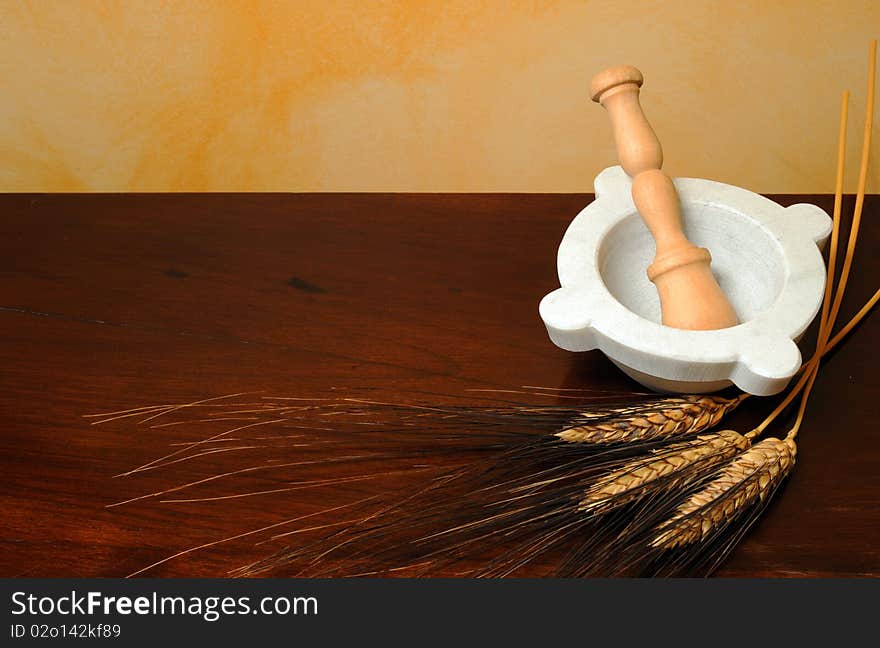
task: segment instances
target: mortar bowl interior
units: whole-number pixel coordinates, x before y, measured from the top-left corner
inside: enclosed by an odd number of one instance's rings
[[[708,248],[712,256],[711,269],[719,285],[733,306],[740,323],[747,322],[772,305],[782,291],[785,278],[785,258],[781,247],[773,234],[747,215],[722,205],[707,203],[689,203],[683,206],[682,223],[685,234],[696,246]],[[638,316],[657,323],[661,323],[661,311],[656,289],[647,277],[646,270],[655,256],[655,244],[650,232],[637,212],[633,211],[618,222],[603,239],[598,252],[599,274],[607,289],[616,300]]]

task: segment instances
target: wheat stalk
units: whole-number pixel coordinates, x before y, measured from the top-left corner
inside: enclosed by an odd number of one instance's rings
[[[687,545],[703,539],[736,517],[753,503],[765,500],[790,472],[794,465],[796,456],[796,445],[792,439],[767,438],[740,454],[719,470],[716,477],[692,495],[678,507],[672,517],[659,525],[657,533],[651,544],[656,548],[671,549]]]
[[[662,439],[690,433],[698,433],[715,425],[729,412],[738,406],[746,396],[742,395],[732,399],[713,396],[695,395],[697,396],[671,397],[657,400],[647,406],[619,408],[608,413],[617,414],[612,419],[593,423],[589,422],[590,415],[586,415],[574,425],[555,434],[561,440],[574,443],[595,443],[602,444]]]
[[[634,459],[599,480],[588,489],[579,505],[579,510],[592,513],[604,513],[636,499],[663,478],[666,486],[670,480],[678,481],[697,470],[706,470],[734,457],[737,453],[747,450],[751,444],[748,438],[732,430],[723,430],[718,432],[699,436],[695,439],[673,444],[660,450],[655,450],[650,457]]]

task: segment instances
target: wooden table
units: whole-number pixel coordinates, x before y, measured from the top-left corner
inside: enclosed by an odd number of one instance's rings
[[[259,403],[266,397],[318,398],[368,394],[371,401],[430,404],[511,399],[555,403],[562,399],[514,393],[523,387],[641,391],[598,352],[570,354],[551,345],[536,311],[539,298],[557,286],[554,252],[569,221],[592,197],[587,195],[253,195],[0,195],[0,338],[2,342],[2,507],[0,573],[5,576],[120,576],[134,573],[176,553],[204,545],[139,573],[172,576],[221,576],[297,539],[270,536],[309,525],[311,520],[283,523],[344,501],[419,483],[422,473],[403,470],[328,487],[288,490],[300,475],[261,468],[172,492],[184,500],[190,492],[198,502],[168,502],[169,494],[112,505],[208,477],[297,458],[296,444],[202,454],[209,445],[186,446],[214,433],[216,423],[172,425],[175,416],[124,418],[98,425],[85,415],[245,393],[226,402]],[[799,463],[786,489],[718,573],[728,576],[880,576],[880,396],[876,359],[880,320],[874,314],[829,359],[818,380],[800,441]],[[841,313],[847,318],[874,292],[880,271],[880,198],[868,197],[853,278]],[[730,422],[743,430],[777,402],[773,399],[752,399]],[[164,456],[187,457],[187,446],[202,456],[164,464],[161,469],[114,477]],[[781,203],[812,201],[831,211],[829,196],[776,196]],[[322,473],[327,479],[342,475],[345,468],[327,465]],[[260,489],[268,494],[206,500]],[[240,445],[260,445],[252,428]]]

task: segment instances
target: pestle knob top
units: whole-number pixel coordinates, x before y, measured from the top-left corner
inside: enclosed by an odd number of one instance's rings
[[[634,83],[640,88],[644,81],[643,75],[637,68],[627,65],[622,65],[609,68],[602,71],[597,74],[592,78],[590,86],[590,96],[593,101],[600,103],[601,95],[611,88],[628,83]]]

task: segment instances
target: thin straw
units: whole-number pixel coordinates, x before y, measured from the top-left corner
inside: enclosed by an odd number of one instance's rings
[[[810,377],[803,394],[796,420],[786,438],[792,439],[796,438],[803,421],[808,400],[818,372],[825,344],[838,314],[847,283],[857,241],[866,187],[873,121],[874,99],[874,85],[876,70],[876,56],[877,40],[870,43],[868,84],[865,121],[859,177],[854,215],[841,277],[835,293],[834,305],[817,344],[817,357],[815,365],[809,373]]]
[[[839,311],[852,264],[852,259],[858,235],[864,201],[870,152],[873,122],[874,100],[874,90],[876,70],[876,55],[877,41],[873,40],[870,45],[869,60],[869,70],[865,120],[859,178],[853,221],[849,237],[847,251],[829,320],[833,326]]]
[[[842,203],[844,172],[846,153],[846,140],[848,113],[849,91],[844,90],[841,97],[840,119],[834,205],[833,210],[833,225],[830,244],[828,265],[825,289],[820,320],[820,327],[817,340],[817,357],[821,357],[819,341],[825,339],[831,301],[836,265]]]
[[[834,220],[827,278],[816,351],[812,358],[806,363],[803,374],[784,400],[753,430],[746,436],[752,438],[762,433],[788,406],[806,386],[799,409],[797,419],[788,436],[795,438],[802,423],[807,401],[817,374],[821,358],[842,340],[874,306],[880,297],[880,289],[873,296],[830,342],[827,341],[837,317],[847,283],[858,236],[865,191],[873,121],[874,91],[877,40],[870,43],[868,86],[865,125],[857,196],[852,226],[840,280],[835,293],[834,304],[829,314],[827,306],[832,285],[836,260],[840,214],[842,201],[843,171],[845,152],[845,137],[847,114],[848,92],[843,93],[841,104],[841,117],[838,148],[837,178],[835,195]]]
[[[816,351],[804,367],[805,371],[796,384],[783,401],[755,428],[746,436],[753,438],[761,434],[785,409],[801,391],[821,359],[823,351],[823,339],[826,334],[835,270],[839,240],[839,228],[841,216],[846,144],[849,92],[845,90],[842,94],[841,101],[836,174],[835,196],[833,212],[833,225],[829,253],[829,257]]]

